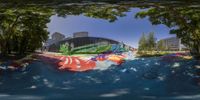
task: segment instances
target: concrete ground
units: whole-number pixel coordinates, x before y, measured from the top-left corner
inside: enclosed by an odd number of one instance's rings
[[[44,63],[40,61],[36,61],[29,65],[25,72],[18,72],[4,71],[0,77],[0,100],[200,100],[200,86],[198,85],[199,79],[197,75],[195,74],[197,70],[193,67],[197,65],[197,62],[193,60],[182,60],[174,62],[166,62],[161,60],[161,58],[154,57],[152,58],[144,58],[134,59],[126,62],[119,66],[112,65],[106,70],[95,70],[86,72],[74,73],[65,71],[63,72],[59,71],[53,66]]]

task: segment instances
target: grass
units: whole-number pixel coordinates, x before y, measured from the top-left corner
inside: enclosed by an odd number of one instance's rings
[[[135,56],[140,57],[156,57],[163,56],[169,54],[176,53],[180,51],[143,51],[141,52],[137,52],[137,55]]]

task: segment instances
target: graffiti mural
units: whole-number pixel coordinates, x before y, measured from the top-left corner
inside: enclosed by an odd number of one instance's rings
[[[79,72],[91,70],[96,69],[100,70],[104,70],[108,68],[113,65],[114,65],[118,66],[122,64],[127,60],[133,59],[134,57],[132,53],[134,52],[123,52],[125,53],[117,54],[113,53],[105,54],[89,55],[79,56],[74,55],[70,56],[60,55],[46,54],[44,55],[42,54],[38,57],[42,60],[47,63],[55,65],[57,69],[62,70],[66,70],[75,72]]]

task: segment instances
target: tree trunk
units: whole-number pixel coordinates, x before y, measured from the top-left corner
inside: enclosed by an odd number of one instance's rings
[[[1,43],[1,45],[0,46],[1,46],[0,50],[2,55],[5,56],[7,55],[6,47],[5,43]]]
[[[197,44],[199,43],[195,44],[191,51],[192,57],[193,55],[195,59],[200,59],[200,45]]]

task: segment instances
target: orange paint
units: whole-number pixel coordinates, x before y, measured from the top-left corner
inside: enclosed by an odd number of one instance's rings
[[[69,56],[65,58],[62,58],[66,60],[63,60],[60,62],[58,64],[60,70],[63,70],[76,71],[74,72],[79,71],[85,71],[90,70],[96,67],[96,63],[95,62],[90,60],[86,61],[81,59],[77,57],[71,57]]]
[[[124,57],[119,55],[112,55],[108,57],[108,60],[112,61],[118,64],[120,64],[124,62]]]

